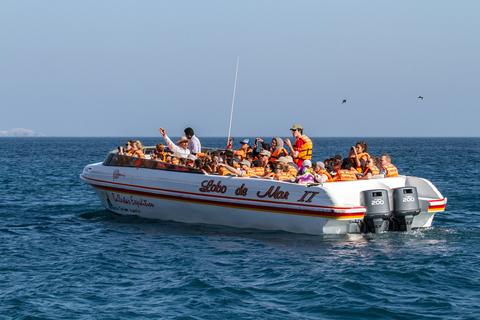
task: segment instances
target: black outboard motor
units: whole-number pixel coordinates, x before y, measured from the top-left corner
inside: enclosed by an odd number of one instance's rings
[[[391,211],[389,202],[388,191],[384,189],[376,189],[374,190],[368,190],[362,192],[362,204],[367,209],[364,220],[365,224],[365,231],[368,232],[381,233],[389,229],[389,222],[391,215]]]
[[[395,231],[410,231],[414,217],[414,216],[419,214],[421,210],[416,187],[403,187],[401,188],[397,188],[393,190],[394,213],[393,214],[394,225],[392,226]]]

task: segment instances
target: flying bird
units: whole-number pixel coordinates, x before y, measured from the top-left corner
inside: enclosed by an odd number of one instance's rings
[[[425,98],[422,96],[418,96],[419,101],[420,100],[423,100]]]
[[[347,101],[347,99],[343,99],[342,102],[342,104],[345,104]]]

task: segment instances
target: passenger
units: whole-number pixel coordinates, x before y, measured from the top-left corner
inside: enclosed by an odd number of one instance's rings
[[[333,178],[333,181],[352,181],[357,180],[356,173],[355,175],[356,171],[353,167],[353,165],[350,159],[344,159],[340,166],[339,163],[338,159],[335,164],[336,174]]]
[[[165,152],[165,146],[162,144],[157,144],[154,153],[153,158],[159,161],[161,161],[165,162],[166,156],[167,156],[167,152]]]
[[[132,156],[138,158],[145,158],[145,155],[143,151],[143,147],[140,141],[138,140],[134,142],[133,147],[133,151]]]
[[[349,157],[355,161],[356,169],[358,173],[362,173],[365,169],[370,158],[370,156],[367,151],[368,147],[366,143],[367,142],[362,141],[358,141],[355,146],[352,146]]]
[[[134,150],[134,146],[133,148],[134,142],[135,141],[129,140],[126,145],[125,149],[124,150],[124,154],[128,155],[129,156],[133,156]]]
[[[180,165],[180,161],[179,157],[175,156],[172,156],[171,159],[171,164],[176,166],[179,165]]]
[[[296,177],[296,182],[300,184],[306,185],[315,182],[315,179],[312,168],[312,164],[310,160],[304,160],[302,164],[302,168],[299,171]]]
[[[299,167],[293,162],[293,158],[290,156],[288,156],[284,158],[288,159],[287,160],[288,165],[290,174],[295,178],[299,170]]]
[[[394,177],[398,176],[398,171],[396,167],[391,163],[391,159],[390,155],[386,154],[383,154],[381,157],[381,168],[380,172],[382,175],[383,173],[385,177]]]
[[[159,129],[159,130],[165,141],[171,152],[178,157],[186,158],[190,153],[190,151],[188,148],[188,139],[184,136],[180,138],[177,142],[177,144],[174,144],[168,136],[166,131],[162,128]]]
[[[315,181],[319,183],[331,182],[333,181],[332,177],[326,169],[324,163],[320,161],[319,161],[315,163],[314,173]]]
[[[294,182],[295,180],[296,174],[294,175],[291,174],[290,169],[287,158],[285,157],[280,157],[276,162],[276,166],[274,179],[276,180],[283,181]]]
[[[257,137],[252,148],[252,157],[254,161],[258,160],[260,157],[260,152],[263,150],[270,150],[270,146],[267,142],[266,144],[263,139],[258,137]],[[260,151],[257,150],[257,149],[260,144]]]
[[[195,155],[191,154],[186,158],[186,163],[185,165],[189,167],[194,168],[195,166],[195,162],[197,159],[197,157]]]
[[[292,156],[294,160],[298,167],[301,167],[303,160],[311,160],[312,156],[312,152],[313,146],[311,139],[307,136],[303,134],[303,127],[298,124],[294,124],[290,129],[292,133],[293,137],[295,137],[295,145],[293,148],[291,141],[288,139],[285,140],[286,145],[290,148]]]
[[[246,159],[248,154],[250,153],[250,154],[252,153],[252,149],[249,145],[249,139],[244,139],[239,143],[241,143],[241,147],[237,150],[234,153],[234,155],[239,157],[242,160]]]
[[[273,179],[275,175],[274,170],[274,166],[273,164],[269,162],[265,168],[264,172],[264,176],[263,174],[262,178],[267,179]]]
[[[167,154],[165,158],[165,162],[169,164],[173,163],[172,162],[172,156],[171,154]]]
[[[367,163],[367,165],[364,172],[363,173],[363,179],[369,179],[380,174],[380,170],[378,168],[376,164],[377,163],[377,159],[370,157]]]
[[[232,173],[238,176],[243,177],[248,177],[251,175],[251,171],[250,167],[251,165],[249,161],[247,160],[242,160],[240,163],[240,167],[238,168],[224,164],[220,165],[224,167]]]
[[[234,139],[233,138],[229,138],[227,142],[226,150],[232,150],[233,148],[233,143]]]
[[[276,160],[281,157],[285,157],[288,156],[288,151],[284,148],[284,144],[283,140],[279,137],[272,138],[270,151],[271,153],[270,162],[275,163]]]
[[[259,155],[259,159],[255,160],[252,164],[252,168],[253,174],[260,177],[264,175],[265,173],[265,169],[269,163],[269,160],[271,155],[269,151],[267,150],[262,150]]]
[[[192,154],[196,155],[197,153],[201,153],[201,144],[199,139],[195,136],[194,131],[192,128],[188,127],[184,130],[185,135],[188,140],[188,148]]]

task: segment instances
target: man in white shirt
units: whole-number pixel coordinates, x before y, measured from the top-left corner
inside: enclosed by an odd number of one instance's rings
[[[188,147],[191,153],[195,155],[196,154],[201,152],[201,144],[199,139],[195,136],[194,131],[191,127],[189,127],[184,130],[185,135],[188,140]]]
[[[184,136],[180,138],[177,142],[177,144],[174,144],[168,136],[165,130],[166,129],[160,128],[159,130],[171,152],[177,157],[182,158],[187,158],[190,153],[190,151],[188,147],[188,144],[189,140]]]

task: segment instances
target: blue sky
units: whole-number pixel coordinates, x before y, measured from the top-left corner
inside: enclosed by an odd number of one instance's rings
[[[163,126],[173,135],[179,135],[185,126],[194,126],[199,136],[225,136],[227,132],[236,57],[241,57],[232,134],[254,136],[289,135],[288,129],[294,121],[302,124],[310,136],[480,136],[478,101],[480,97],[480,1],[359,1],[261,1],[145,1],[89,1],[17,1],[3,0],[0,4],[0,130],[23,126],[52,136],[156,136],[158,127]]]

